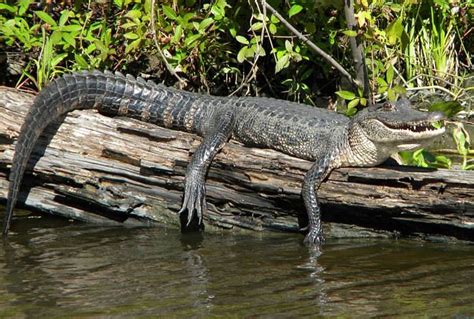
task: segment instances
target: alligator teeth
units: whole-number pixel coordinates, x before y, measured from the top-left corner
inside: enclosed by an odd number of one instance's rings
[[[427,122],[407,123],[399,125],[395,125],[391,126],[390,124],[385,124],[392,129],[405,130],[418,133],[428,131],[435,131],[441,129],[444,125],[443,121],[438,121],[434,122]]]

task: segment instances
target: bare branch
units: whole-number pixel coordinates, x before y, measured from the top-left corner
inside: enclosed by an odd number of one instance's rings
[[[288,30],[294,34],[302,41],[306,44],[315,52],[321,56],[333,66],[356,87],[363,87],[363,84],[354,79],[353,78],[348,71],[343,68],[339,63],[328,54],[316,45],[309,39],[294,27],[286,20],[271,6],[264,0],[262,2],[266,8],[286,26]]]
[[[357,36],[349,38],[353,59],[356,71],[356,76],[357,82],[363,84],[363,96],[366,97],[370,104],[372,102],[369,85],[368,75],[367,68],[365,63],[364,50],[363,44],[359,36]],[[356,31],[357,27],[354,12],[354,4],[353,0],[344,0],[344,11],[346,19],[347,29]]]

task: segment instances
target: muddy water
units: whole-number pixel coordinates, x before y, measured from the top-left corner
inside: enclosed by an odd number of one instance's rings
[[[474,245],[417,242],[406,240],[330,240],[324,245],[322,255],[317,256],[301,245],[302,237],[296,234],[279,234],[263,237],[252,235],[183,235],[175,230],[156,228],[105,228],[51,221],[43,219],[16,221],[14,230],[6,244],[0,246],[0,317],[61,318],[69,317],[92,318],[112,317],[116,318],[155,317],[167,318],[250,317],[282,318],[339,316],[348,317],[384,316],[391,317],[445,317],[466,318],[474,316]]]

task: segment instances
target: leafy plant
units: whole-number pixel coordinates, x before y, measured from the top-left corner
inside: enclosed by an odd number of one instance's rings
[[[358,91],[358,95],[350,91],[341,90],[336,92],[337,95],[348,102],[347,107],[345,113],[349,116],[353,116],[357,111],[357,106],[361,106],[363,107],[367,105],[367,99],[363,97],[363,93],[361,88]]]
[[[452,167],[452,161],[445,156],[441,155],[435,155],[423,149],[420,149],[413,152],[407,151],[403,151],[399,153],[401,158],[406,165],[411,165],[421,167],[425,167],[448,168],[448,169]]]
[[[453,138],[456,144],[458,152],[462,157],[462,161],[461,168],[464,170],[470,170],[474,169],[474,159],[469,159],[468,157],[470,153],[470,147],[471,143],[469,135],[461,123],[457,123],[456,127],[453,130]]]
[[[279,19],[263,9],[260,2],[218,0],[209,2],[190,0],[172,0],[156,1],[153,9],[151,0],[114,0],[110,2],[78,1],[71,5],[66,2],[36,2],[32,0],[12,0],[0,3],[0,49],[23,54],[27,63],[21,76],[14,78],[18,86],[39,89],[54,77],[68,70],[93,69],[119,69],[136,74],[144,74],[171,85],[176,82],[176,74],[187,80],[187,89],[225,95],[232,94],[267,95],[312,104],[319,95],[329,100],[335,93],[346,102],[345,114],[352,115],[360,108],[370,103],[359,91],[349,92],[341,83],[337,72],[291,33]],[[447,93],[454,102],[432,105],[429,110],[440,110],[451,116],[463,110],[470,110],[469,103],[456,103],[473,89],[462,84],[471,65],[470,58],[473,44],[467,35],[471,32],[473,17],[472,1],[427,0],[421,1],[356,1],[357,30],[347,30],[341,3],[328,1],[314,6],[314,2],[303,0],[286,1],[271,1],[272,6],[288,21],[349,70],[353,67],[348,39],[355,37],[364,41],[370,88],[372,92],[371,101],[382,99],[394,100],[408,90],[430,89]],[[410,160],[421,165],[449,165],[443,158],[432,158],[425,152],[419,152]],[[466,145],[467,138],[462,139],[462,130],[456,134],[459,145]],[[471,167],[467,158],[464,167]]]

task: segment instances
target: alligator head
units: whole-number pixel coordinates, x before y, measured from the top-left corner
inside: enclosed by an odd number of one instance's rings
[[[438,112],[421,112],[412,108],[409,101],[404,98],[394,103],[386,102],[381,104],[377,104],[361,111],[352,119],[349,131],[349,140],[350,146],[358,163],[352,163],[360,165],[367,166],[381,163],[394,153],[405,150],[412,150],[423,147],[428,144],[436,137],[444,133],[445,129],[443,125],[444,115]]]

